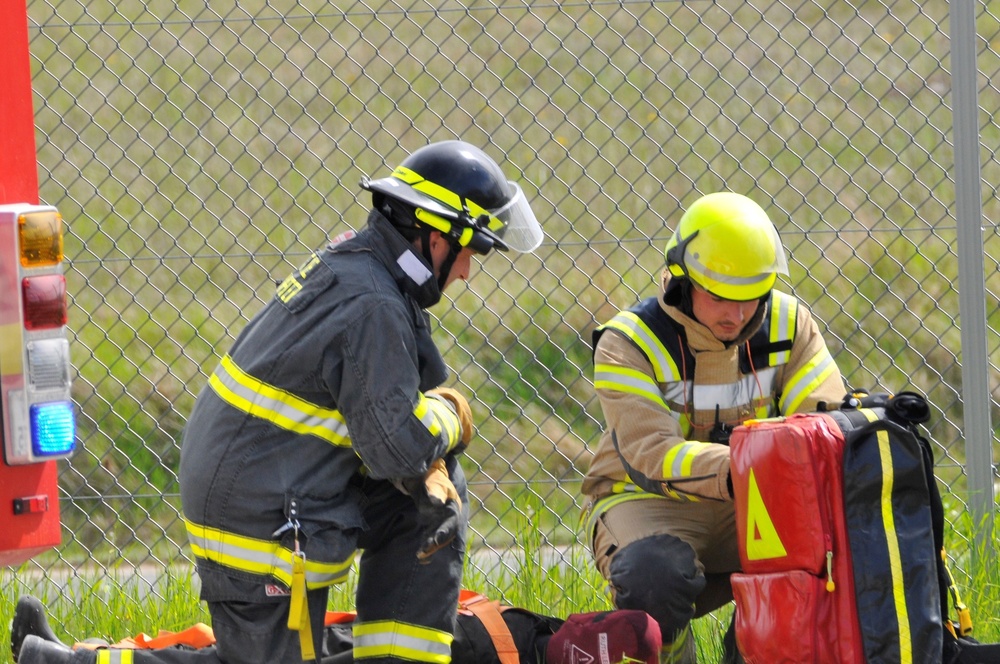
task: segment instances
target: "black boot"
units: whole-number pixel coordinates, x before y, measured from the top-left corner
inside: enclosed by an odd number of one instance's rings
[[[14,661],[17,663],[23,640],[29,635],[35,635],[46,641],[63,645],[49,626],[44,605],[34,597],[27,594],[18,599],[11,625],[11,646]]]
[[[29,633],[23,640],[20,647],[19,656],[16,660],[17,664],[71,664],[74,654],[73,650],[61,643],[55,643]]]
[[[723,649],[722,664],[746,664],[737,647],[735,629],[735,622],[736,616],[734,614],[723,640]]]

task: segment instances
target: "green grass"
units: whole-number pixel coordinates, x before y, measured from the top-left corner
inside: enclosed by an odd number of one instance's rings
[[[140,633],[155,635],[161,630],[177,631],[198,622],[210,622],[189,576],[168,576],[162,578],[155,595],[132,584],[113,585],[105,580],[94,581],[86,592],[70,597],[52,592],[37,594],[49,608],[50,621],[58,636],[68,643],[94,637],[112,641]],[[552,615],[564,616],[569,613],[609,609],[608,601],[594,589],[597,579],[588,566],[573,568],[588,561],[574,557],[571,565],[546,568],[527,562],[506,578],[488,578],[474,569],[468,569],[464,586],[509,604]],[[984,642],[1000,641],[1000,570],[978,570],[974,578],[975,591],[963,590],[964,598],[973,611],[974,636]],[[721,656],[721,641],[733,609],[729,606],[694,622],[694,630],[698,644],[700,661],[714,662]],[[14,584],[3,585],[0,601],[0,617],[4,647],[0,654],[0,663],[12,662],[5,645],[10,642],[7,630],[17,596],[27,590]],[[335,610],[347,610],[353,607],[354,584],[350,582],[333,589],[329,606]]]
[[[132,576],[119,583],[105,575],[92,579],[73,577],[71,584],[80,588],[75,592],[63,592],[49,579],[29,584],[26,564],[12,579],[4,577],[0,587],[0,664],[11,662],[8,649],[10,621],[18,596],[32,593],[47,605],[50,622],[57,635],[68,644],[94,637],[113,642],[142,632],[154,636],[161,630],[178,631],[198,622],[211,623],[204,604],[199,601],[196,585],[188,568],[167,569],[153,586]],[[504,603],[544,614],[559,616],[611,608],[602,581],[587,552],[578,547],[563,550],[554,558],[535,517],[538,505],[525,504],[516,531],[519,547],[513,550],[508,565],[487,569],[477,566],[476,561],[483,559],[471,551],[462,586]],[[962,598],[972,611],[974,636],[983,642],[1000,642],[1000,567],[990,564],[992,556],[984,553],[956,562],[965,574],[956,573]],[[693,623],[701,661],[717,662],[722,654],[721,641],[734,609],[731,604]],[[351,577],[347,582],[331,589],[330,610],[352,610],[357,578]],[[955,619],[954,611],[949,609],[950,618]]]

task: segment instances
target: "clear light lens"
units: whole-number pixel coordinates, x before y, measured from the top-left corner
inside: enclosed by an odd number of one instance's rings
[[[36,391],[40,391],[56,389],[68,389],[70,385],[70,375],[71,367],[68,340],[59,338],[30,341],[27,345],[28,369],[27,376],[28,384]]]
[[[34,404],[30,406],[29,415],[32,439],[32,451],[36,457],[49,457],[69,454],[75,449],[75,419],[72,401],[60,401]]]

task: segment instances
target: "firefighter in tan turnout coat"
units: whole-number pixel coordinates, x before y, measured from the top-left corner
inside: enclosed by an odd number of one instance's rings
[[[664,640],[663,662],[695,663],[697,656],[689,622],[732,601],[729,575],[740,569],[729,471],[728,432],[745,420],[815,410],[820,402],[839,403],[845,392],[842,376],[808,309],[794,297],[773,289],[777,273],[788,274],[784,251],[776,230],[764,210],[746,196],[725,192],[700,197],[684,214],[666,248],[660,294],[618,314],[594,332],[594,384],[607,424],[582,488],[586,496],[585,528],[598,568],[608,582],[616,607],[645,610],[660,624]],[[726,637],[726,661],[738,661],[732,625]]]

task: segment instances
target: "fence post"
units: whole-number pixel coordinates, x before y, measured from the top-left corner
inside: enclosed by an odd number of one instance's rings
[[[959,273],[959,309],[961,325],[962,365],[966,470],[969,498],[975,530],[974,556],[985,556],[978,563],[992,569],[993,491],[992,431],[990,413],[991,397],[988,374],[990,366],[986,340],[987,336],[982,200],[981,196],[976,47],[978,40],[975,19],[976,0],[951,0],[950,5],[950,25],[954,142],[954,168],[957,232],[957,253]]]

